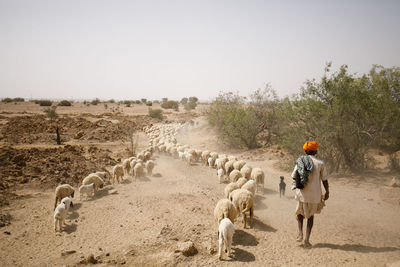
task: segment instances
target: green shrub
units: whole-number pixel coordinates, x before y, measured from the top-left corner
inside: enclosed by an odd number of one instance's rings
[[[184,105],[187,104],[188,100],[188,99],[189,98],[185,97],[181,99],[180,103]]]
[[[167,109],[172,109],[177,110],[179,109],[179,105],[177,101],[169,100],[170,101],[163,102],[161,105],[162,108]]]
[[[155,109],[149,108],[149,116],[153,118],[156,118],[162,120],[163,116],[162,117],[163,111],[160,109]]]
[[[24,98],[16,97],[18,98],[13,98],[13,102],[25,102],[25,99]]]
[[[91,103],[92,105],[96,105],[100,103],[101,101],[97,98],[91,101]]]
[[[149,101],[145,104],[148,106],[152,106],[153,103],[150,101]]]
[[[72,105],[70,101],[66,100],[63,100],[59,102],[58,105],[59,106],[71,106]]]
[[[141,104],[141,101],[140,100],[136,100],[135,103],[137,104]]]
[[[58,118],[58,114],[56,113],[56,109],[57,107],[56,106],[52,106],[52,107],[47,108],[43,110],[46,114],[52,121]]]
[[[39,100],[39,105],[42,106],[51,106],[52,105],[52,101],[48,100]]]
[[[111,99],[106,102],[110,103],[115,103],[115,100],[113,99]]]
[[[185,104],[184,105],[185,110],[192,110],[196,108],[197,104],[196,102],[190,101]]]
[[[14,101],[10,98],[5,98],[1,100],[3,101],[2,102],[6,103],[10,103]]]
[[[144,105],[145,104],[147,103],[147,99],[146,98],[142,98],[141,101]]]

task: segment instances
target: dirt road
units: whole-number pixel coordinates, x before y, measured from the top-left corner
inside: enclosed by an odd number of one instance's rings
[[[23,198],[11,204],[8,208],[13,218],[12,224],[1,229],[11,234],[2,233],[0,245],[1,266],[57,266],[78,264],[92,253],[99,264],[106,265],[126,264],[130,266],[206,266],[240,266],[244,264],[254,266],[380,266],[400,260],[400,208],[380,201],[377,189],[368,185],[350,186],[346,183],[331,181],[331,197],[322,213],[317,215],[311,240],[313,249],[305,249],[295,242],[296,224],[293,212],[296,205],[289,192],[287,198],[280,198],[276,191],[277,179],[274,174],[267,169],[265,195],[256,195],[255,221],[252,229],[243,229],[240,218],[235,223],[236,230],[233,241],[234,258],[219,261],[215,252],[217,248],[217,227],[212,214],[216,202],[223,197],[224,184],[218,184],[214,169],[198,165],[189,167],[185,162],[164,155],[157,157],[154,177],[146,177],[136,182],[128,178],[121,184],[107,187],[92,200],[82,201],[76,196],[75,205],[69,215],[65,229],[62,233],[54,233],[52,218],[53,192],[24,191],[18,192]],[[178,243],[192,240],[198,251],[196,255],[187,257],[175,252]],[[117,189],[117,194],[110,194],[112,189]]]

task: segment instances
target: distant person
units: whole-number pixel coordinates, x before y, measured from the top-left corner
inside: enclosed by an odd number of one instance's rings
[[[286,183],[284,181],[284,176],[280,176],[279,190],[280,198],[282,195],[285,196]]]
[[[304,241],[304,248],[311,248],[310,237],[313,224],[314,213],[320,213],[324,205],[324,201],[329,198],[329,186],[327,178],[327,174],[325,166],[322,160],[316,158],[315,155],[317,154],[318,144],[316,141],[308,141],[303,145],[303,149],[306,155],[300,156],[297,160],[294,170],[291,176],[295,181],[295,199],[298,201],[296,211],[298,226],[298,235],[296,240],[299,242],[303,242],[303,219],[306,218],[307,222],[306,235]],[[325,189],[325,195],[322,197],[321,180]]]

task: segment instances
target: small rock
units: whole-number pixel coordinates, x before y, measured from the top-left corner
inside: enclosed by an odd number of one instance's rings
[[[74,250],[69,250],[67,251],[63,252],[62,251],[61,256],[64,256],[76,253],[76,251]]]
[[[390,187],[400,187],[400,179],[399,179],[395,177],[393,177],[389,184]]]
[[[93,254],[91,254],[87,259],[87,263],[96,264],[98,262],[97,259],[96,260]]]
[[[10,235],[12,234],[8,231],[5,231],[4,234]]]
[[[187,241],[189,242],[183,242],[178,244],[178,248],[174,251],[176,252],[180,252],[185,256],[191,256],[197,254],[198,251],[197,250],[192,241]]]
[[[115,189],[111,190],[110,189],[109,194],[118,194],[118,191]]]
[[[110,253],[109,253],[104,254],[108,257],[109,255],[110,257]]]

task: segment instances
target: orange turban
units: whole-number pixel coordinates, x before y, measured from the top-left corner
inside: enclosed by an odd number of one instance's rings
[[[303,150],[305,151],[309,150],[310,151],[317,151],[318,147],[318,143],[315,141],[307,141],[303,146]]]

